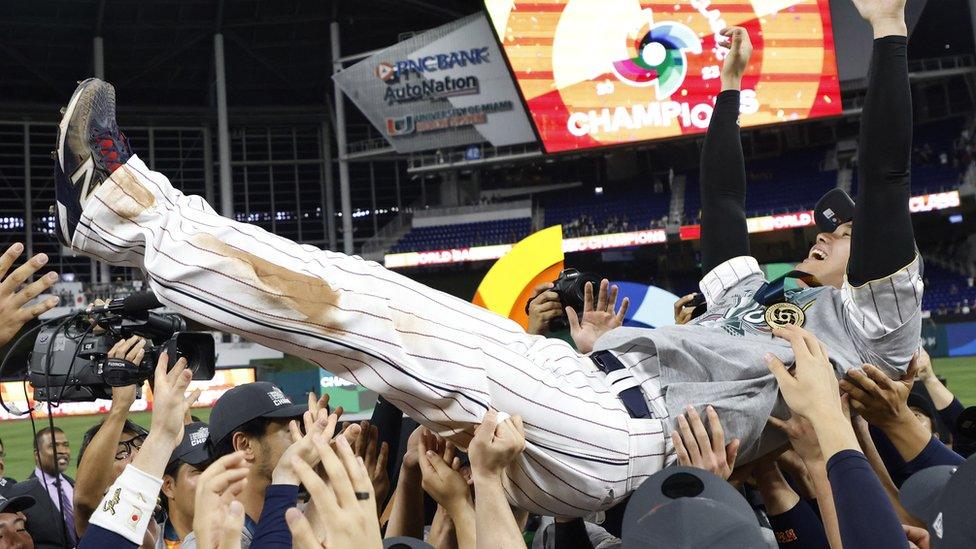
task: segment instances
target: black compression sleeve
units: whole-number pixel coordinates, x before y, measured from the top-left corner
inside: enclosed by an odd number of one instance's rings
[[[740,92],[736,90],[726,90],[719,94],[702,149],[700,172],[700,186],[702,210],[701,233],[702,267],[705,274],[731,258],[750,254],[745,209],[746,181],[744,159],[741,143],[738,122],[740,103]]]
[[[907,62],[907,38],[903,36],[889,36],[874,40],[868,88],[861,118],[858,167],[859,185],[853,227],[850,258],[847,271],[850,284],[858,287],[869,281],[889,276],[910,263],[916,255],[914,237],[908,204],[910,197],[910,154],[912,139],[912,107]]]

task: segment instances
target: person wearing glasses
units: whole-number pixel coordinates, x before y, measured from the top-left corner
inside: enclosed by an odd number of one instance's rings
[[[5,476],[5,444],[1,438],[0,440],[0,496],[6,497],[11,489],[16,484],[16,480],[10,477]]]
[[[87,528],[89,519],[107,490],[127,466],[137,455],[148,434],[147,430],[128,419],[129,410],[137,398],[139,387],[133,386],[113,388],[111,409],[101,422],[91,427],[84,435],[78,461],[76,487],[74,493],[74,526],[79,536],[83,535]],[[144,359],[146,341],[137,336],[119,341],[109,352],[108,357],[121,359],[138,364]]]

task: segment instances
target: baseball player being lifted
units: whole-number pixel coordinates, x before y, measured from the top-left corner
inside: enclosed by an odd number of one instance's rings
[[[741,440],[739,463],[753,460],[786,440],[764,429],[768,415],[788,416],[763,357],[771,352],[787,364],[794,360],[790,344],[773,336],[771,326],[789,323],[803,326],[827,343],[839,373],[863,362],[878,364],[895,376],[905,371],[918,342],[922,285],[908,210],[911,119],[903,0],[853,0],[875,30],[873,68],[862,118],[860,190],[852,230],[843,218],[835,231],[823,234],[800,268],[828,286],[796,291],[778,291],[779,284],[766,285],[754,259],[749,256],[741,196],[735,196],[737,230],[721,254],[712,251],[711,207],[706,204],[704,226],[709,272],[699,284],[708,302],[708,314],[689,324],[656,329],[609,328],[606,310],[586,311],[573,332],[583,356],[564,342],[526,334],[516,323],[358,258],[295,243],[256,227],[219,216],[201,197],[184,195],[132,153],[116,124],[114,88],[94,78],[79,84],[60,121],[55,171],[57,232],[66,246],[109,264],[143,269],[152,289],[165,304],[191,319],[309,360],[344,379],[376,391],[419,422],[464,447],[488,408],[523,417],[527,449],[508,470],[506,488],[510,501],[527,510],[549,516],[579,516],[612,506],[674,458],[669,439],[671,419],[687,406],[713,405],[730,436]],[[725,68],[724,85],[704,156],[707,163],[720,138],[723,155],[742,156],[734,126],[739,84],[749,56],[748,37],[736,29]],[[706,177],[707,195],[744,194],[744,177],[724,181]],[[706,175],[722,167],[709,165]]]

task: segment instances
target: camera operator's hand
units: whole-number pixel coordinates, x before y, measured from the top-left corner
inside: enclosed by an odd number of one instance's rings
[[[691,320],[694,309],[694,306],[688,306],[694,300],[698,293],[691,293],[680,298],[674,305],[674,314],[675,324],[680,325],[685,324]]]
[[[729,49],[724,61],[721,73],[722,90],[740,89],[742,77],[745,73],[753,51],[751,40],[747,30],[741,27],[729,27],[721,30],[720,34],[727,39],[718,43],[718,45]]]
[[[571,334],[579,352],[585,354],[592,351],[594,343],[605,333],[622,325],[629,305],[629,298],[624,299],[619,310],[615,310],[618,293],[617,285],[610,287],[608,279],[603,279],[601,283],[598,298],[594,306],[592,283],[585,284],[584,297],[584,310],[581,320],[571,307],[566,307],[566,313],[569,319]]]
[[[533,297],[530,299],[528,309],[528,326],[527,333],[535,335],[541,335],[549,332],[549,325],[551,321],[563,315],[562,307],[557,293],[549,290],[554,287],[552,282],[541,284],[534,289]]]
[[[144,360],[146,340],[138,336],[133,336],[128,339],[121,340],[116,343],[108,353],[108,358],[122,359],[137,365]],[[122,387],[112,387],[112,410],[117,410],[121,412],[127,412],[135,401],[139,386],[137,385],[131,385]]]
[[[59,279],[57,273],[50,272],[24,287],[19,287],[48,262],[48,255],[39,253],[8,275],[6,274],[24,250],[22,243],[14,243],[0,257],[0,345],[4,345],[12,339],[27,322],[54,307],[58,302],[58,298],[52,296],[30,306],[25,305],[50,287]]]

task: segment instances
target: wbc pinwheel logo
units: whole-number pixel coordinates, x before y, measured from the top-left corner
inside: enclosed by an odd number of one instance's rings
[[[612,70],[619,80],[628,85],[636,87],[656,86],[658,99],[670,97],[682,84],[688,71],[687,62],[687,53],[702,54],[702,47],[698,36],[687,26],[673,22],[665,22],[657,24],[646,23],[636,35],[632,34],[627,37],[627,49],[629,58],[612,62]]]

